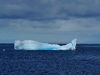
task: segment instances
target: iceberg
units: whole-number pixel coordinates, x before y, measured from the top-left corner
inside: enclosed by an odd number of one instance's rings
[[[36,41],[30,40],[25,40],[21,41],[19,40],[15,40],[14,47],[15,50],[75,50],[76,48],[76,43],[77,39],[73,39],[75,40],[72,40],[72,42],[65,45],[59,46],[61,45],[56,44],[52,44],[44,43]]]

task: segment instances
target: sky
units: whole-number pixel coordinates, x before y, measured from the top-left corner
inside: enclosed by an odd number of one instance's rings
[[[76,42],[81,43],[100,43],[100,4],[100,0],[0,0],[0,43],[8,43],[13,42],[16,40],[32,40],[49,43],[67,43],[71,41],[72,39],[77,38],[78,41]]]

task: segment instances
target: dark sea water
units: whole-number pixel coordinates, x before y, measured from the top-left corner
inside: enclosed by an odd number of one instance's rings
[[[45,50],[47,51],[40,50],[42,51],[34,50],[14,50],[14,45],[12,44],[0,44],[0,75],[100,75],[100,44],[77,44],[76,50],[75,51],[67,50],[64,51],[60,50],[55,51]]]

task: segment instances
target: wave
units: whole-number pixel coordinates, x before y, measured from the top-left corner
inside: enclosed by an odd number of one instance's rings
[[[15,50],[75,50],[76,48],[76,43],[77,39],[73,39],[75,40],[72,40],[72,42],[65,45],[59,46],[61,45],[56,44],[52,44],[44,43],[36,41],[30,40],[25,40],[21,41],[19,40],[15,40],[14,47]]]

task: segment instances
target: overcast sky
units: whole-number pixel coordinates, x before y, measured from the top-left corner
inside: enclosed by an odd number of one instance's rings
[[[78,43],[100,43],[100,0],[0,0],[0,42],[13,42],[16,40],[34,40],[49,43],[67,43],[71,41],[72,39],[76,38],[78,39]]]

